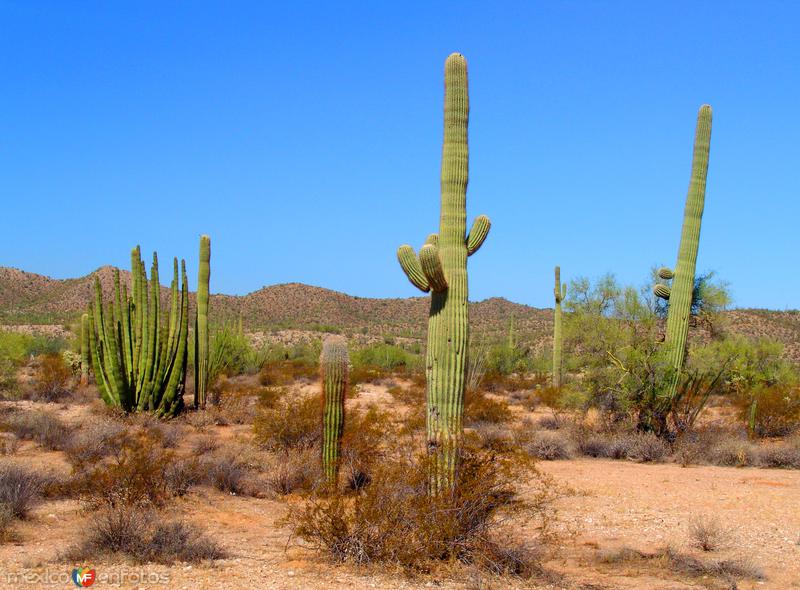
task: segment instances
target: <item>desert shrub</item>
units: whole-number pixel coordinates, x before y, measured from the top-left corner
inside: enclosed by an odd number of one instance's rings
[[[377,369],[384,373],[397,371],[414,370],[423,366],[423,360],[421,356],[410,352],[401,347],[391,344],[379,343],[366,346],[352,352],[351,359],[354,372],[364,368],[370,368]]]
[[[302,357],[300,358],[291,358],[267,361],[263,366],[259,374],[259,383],[263,386],[283,386],[290,385],[296,381],[301,379],[312,380],[318,376],[318,371],[317,362]]]
[[[103,420],[84,425],[75,431],[64,449],[68,461],[74,466],[90,465],[115,452],[115,448],[112,445],[113,441],[118,440],[120,436],[125,430],[124,424],[116,421]]]
[[[690,524],[689,529],[689,535],[692,542],[695,546],[703,551],[708,552],[714,551],[722,547],[726,540],[726,532],[715,518],[702,517],[694,519]]]
[[[241,387],[222,387],[218,397],[217,404],[220,412],[225,415],[230,423],[235,424],[245,424],[252,423],[254,419],[256,411],[256,406],[255,397],[251,390]],[[259,394],[259,400],[263,403],[266,397]],[[261,394],[263,390],[260,390],[256,393]]]
[[[251,474],[246,465],[234,456],[228,453],[215,453],[202,459],[199,464],[200,471],[203,475],[201,481],[221,491],[234,495],[250,495],[253,491]]]
[[[54,402],[70,395],[68,386],[72,376],[72,372],[65,362],[62,354],[50,354],[41,356],[35,373],[32,394],[31,398],[38,401]]]
[[[177,497],[183,497],[193,485],[198,484],[202,480],[200,472],[200,466],[198,460],[184,458],[172,461],[166,467],[164,472],[166,488],[169,493]]]
[[[664,460],[670,455],[671,449],[667,443],[652,433],[628,433],[610,434],[590,433],[578,437],[578,449],[583,455],[600,458],[625,459],[641,462],[659,462]]]
[[[84,540],[78,545],[69,549],[64,557],[74,561],[85,561],[108,555],[122,555],[140,563],[160,563],[169,565],[178,562],[194,562],[224,558],[225,554],[221,547],[193,526],[180,521],[163,522],[152,513],[121,506],[102,510],[94,515],[88,528],[83,532]]]
[[[0,503],[0,543],[10,540],[12,537],[12,528],[14,519],[14,515],[11,509],[4,504]]]
[[[360,564],[393,564],[410,571],[428,571],[444,562],[468,563],[497,573],[528,575],[537,570],[538,564],[529,560],[535,552],[519,550],[504,525],[510,518],[519,523],[539,516],[540,531],[544,525],[547,502],[542,494],[533,504],[524,502],[517,496],[515,484],[522,475],[518,463],[504,459],[495,454],[471,450],[463,454],[456,492],[433,496],[426,494],[428,471],[427,458],[415,458],[403,453],[386,462],[374,473],[371,483],[358,494],[348,496],[312,497],[308,502],[292,506],[283,522],[299,539],[337,562]]]
[[[147,434],[159,442],[164,449],[174,449],[179,446],[183,432],[181,426],[177,424],[160,422],[156,422],[146,427]]]
[[[19,439],[12,433],[0,432],[0,456],[9,455],[16,453],[19,447]]]
[[[497,452],[508,453],[517,450],[518,441],[507,425],[490,423],[478,423],[472,427],[476,437],[476,443],[480,448]]]
[[[13,433],[21,440],[31,440],[48,450],[62,450],[66,448],[70,441],[72,433],[72,429],[62,422],[54,413],[42,410],[16,411],[0,420],[0,428]]]
[[[253,359],[255,351],[244,333],[231,323],[226,322],[216,328],[212,333],[209,345],[209,382],[213,384],[217,379],[223,375],[231,376],[245,373]],[[259,366],[256,371],[260,370]]]
[[[743,467],[755,464],[756,460],[756,446],[746,440],[730,439],[723,439],[709,447],[705,454],[705,458],[709,463],[720,466],[728,466]]]
[[[278,495],[284,496],[292,493],[309,492],[319,487],[324,481],[320,459],[320,451],[317,447],[313,448],[287,450],[279,455],[274,469],[268,476],[266,481],[269,490]]]
[[[712,578],[726,582],[730,588],[736,588],[736,580],[741,579],[764,580],[764,573],[750,561],[744,558],[715,560],[706,561],[678,551],[671,547],[666,547],[650,553],[626,547],[609,551],[602,551],[598,553],[598,559],[601,563],[617,565],[624,563],[650,563],[655,566],[663,567],[677,573],[703,579]]]
[[[800,469],[800,446],[796,446],[785,444],[770,444],[757,449],[756,454],[756,458],[757,464],[763,467],[771,468]]]
[[[73,481],[74,490],[89,505],[95,507],[109,506],[114,507],[161,506],[173,495],[167,484],[167,472],[173,460],[172,452],[164,449],[158,440],[144,432],[127,433],[123,432],[108,441],[115,450],[113,455],[100,463],[90,464],[73,464],[75,474]]]
[[[483,423],[504,423],[510,421],[512,417],[511,410],[505,400],[497,400],[490,397],[479,391],[470,391],[465,394],[464,412],[465,422],[468,424]]]
[[[424,405],[426,397],[425,386],[421,386],[413,383],[407,387],[396,385],[388,388],[388,392],[394,399],[403,404],[413,407],[420,407]]]
[[[211,452],[217,449],[220,445],[218,440],[213,435],[204,435],[195,439],[192,444],[192,453],[195,455],[203,455]]]
[[[40,475],[30,470],[15,465],[5,464],[0,466],[0,508],[4,508],[14,518],[25,518],[31,509],[41,498],[45,484],[45,479]]]
[[[737,404],[741,419],[748,424],[752,434],[761,437],[771,437],[787,435],[797,428],[800,421],[800,388],[791,385],[777,384],[770,386],[760,386],[746,394],[738,397]]]
[[[272,407],[259,407],[254,423],[253,429],[256,442],[270,450],[284,450],[292,448],[307,448],[317,443],[321,435],[321,405],[318,396],[296,396],[282,398]]]
[[[559,430],[562,426],[562,421],[558,415],[546,415],[540,417],[537,422],[538,429],[546,430]]]
[[[533,457],[544,460],[557,460],[568,459],[572,457],[574,453],[571,441],[566,433],[560,432],[541,431],[532,434],[531,438],[524,445],[525,451]]]
[[[392,429],[389,417],[386,413],[378,410],[374,405],[365,410],[355,410],[346,412],[344,428],[341,444],[340,465],[340,473],[349,489],[358,490],[370,481],[375,464],[383,455],[382,443],[386,437],[391,437]]]

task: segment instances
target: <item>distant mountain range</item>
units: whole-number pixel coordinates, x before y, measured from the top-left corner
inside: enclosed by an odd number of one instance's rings
[[[217,321],[241,319],[246,329],[264,331],[290,329],[399,336],[417,339],[424,336],[429,303],[427,297],[403,298],[363,298],[300,283],[290,283],[265,287],[243,296],[211,295],[211,317]],[[0,324],[67,324],[75,321],[87,307],[93,292],[94,278],[99,278],[105,292],[110,295],[113,284],[113,267],[105,266],[83,277],[63,280],[0,266]],[[535,308],[497,297],[469,304],[473,332],[488,338],[498,338],[508,330],[510,319],[514,317],[514,329],[520,338],[538,347],[548,345],[552,328],[552,310]],[[800,312],[751,309],[726,311],[731,331],[753,337],[766,336],[782,342],[786,348],[787,356],[800,364]],[[169,290],[162,286],[162,303],[168,302]],[[130,272],[120,271],[121,279],[129,284]],[[190,307],[194,305],[194,293],[190,297]]]

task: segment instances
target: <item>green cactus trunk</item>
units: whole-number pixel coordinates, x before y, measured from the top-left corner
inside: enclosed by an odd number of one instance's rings
[[[444,140],[441,170],[441,209],[439,234],[430,235],[417,256],[410,246],[404,245],[398,251],[398,260],[412,284],[424,291],[432,291],[426,358],[427,398],[427,444],[432,463],[430,482],[431,494],[437,494],[454,485],[459,449],[463,428],[462,423],[469,333],[468,304],[467,257],[478,250],[488,234],[490,223],[486,216],[477,217],[468,236],[466,232],[466,192],[468,180],[468,149],[467,134],[469,110],[466,59],[455,52],[446,59],[445,70]]]
[[[83,313],[81,319],[81,345],[80,349],[81,355],[81,370],[80,385],[84,387],[88,385],[90,360],[89,335],[89,317],[88,313]]]
[[[654,286],[654,294],[669,301],[666,329],[665,344],[668,362],[672,368],[665,398],[668,403],[675,398],[686,353],[686,348],[693,293],[702,216],[704,209],[706,183],[708,167],[712,121],[712,111],[710,106],[704,104],[699,111],[697,121],[690,183],[685,207],[684,218],[676,268],[674,272],[665,268],[659,270],[659,276],[664,279],[673,279],[671,288],[661,284]]]
[[[348,384],[349,362],[346,340],[340,336],[328,336],[324,342],[320,358],[320,367],[322,388],[323,408],[322,424],[323,430],[322,460],[323,470],[327,481],[331,486],[335,486],[338,478],[339,457],[345,416],[345,397]]]
[[[160,416],[174,416],[182,409],[187,361],[188,317],[188,283],[184,262],[181,263],[182,289],[178,292],[178,264],[175,258],[173,268],[174,277],[171,286],[171,311],[165,322],[160,320],[160,291],[157,257],[155,253],[149,286],[138,246],[132,252],[132,297],[128,296],[127,288],[120,285],[119,271],[114,270],[114,292],[111,300],[104,309],[102,287],[96,278],[94,301],[88,320],[88,338],[96,380],[102,398],[107,404],[120,407],[124,412],[151,411]]]
[[[555,389],[561,387],[562,375],[562,302],[566,295],[566,284],[561,284],[560,279],[560,266],[555,266],[555,280],[554,295],[555,299],[554,322],[553,347],[553,360],[552,385]]]
[[[210,257],[211,249],[209,236],[203,235],[200,239],[198,278],[198,284],[196,297],[197,309],[195,328],[195,408],[205,408],[209,383],[209,331],[208,318],[210,271]]]

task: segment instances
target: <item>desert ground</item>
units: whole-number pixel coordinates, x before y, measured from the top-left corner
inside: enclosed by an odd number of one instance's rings
[[[694,588],[800,588],[800,511],[796,510],[800,489],[800,471],[703,465],[682,466],[673,461],[652,463],[589,458],[537,462],[538,478],[547,477],[554,492],[551,528],[553,538],[543,553],[541,573],[529,579],[494,576],[467,568],[433,574],[412,574],[371,566],[337,565],[298,542],[280,522],[290,504],[304,501],[301,493],[240,495],[197,484],[162,511],[167,517],[181,517],[197,526],[222,546],[226,556],[219,560],[163,565],[100,557],[81,564],[64,557],[65,551],[80,540],[92,514],[78,498],[45,499],[15,526],[11,539],[0,546],[0,560],[4,565],[0,586],[35,588],[66,587],[73,566],[93,567],[98,577],[97,587],[146,588],[267,588],[271,589],[376,588],[543,588],[676,590]],[[201,453],[231,445],[252,449],[252,425],[197,420],[188,414],[170,424],[176,452]],[[68,403],[2,402],[3,413],[48,411],[78,432],[115,419],[89,398]],[[47,451],[33,441],[19,441],[16,450],[2,460],[68,477],[71,468],[62,451]],[[348,406],[390,405],[394,402],[385,385],[363,384]],[[699,549],[691,531],[696,522],[712,522],[717,530],[713,551]],[[735,563],[749,573],[731,576],[696,570],[698,564]],[[546,407],[531,411],[514,406],[515,422],[548,414]],[[288,395],[312,395],[319,385],[307,382],[293,385]],[[262,476],[268,478],[275,465],[265,459]]]

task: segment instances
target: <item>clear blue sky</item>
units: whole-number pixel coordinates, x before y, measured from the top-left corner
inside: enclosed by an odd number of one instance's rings
[[[396,247],[408,241],[417,247],[438,224],[444,59],[452,50],[464,53],[469,63],[471,103],[468,215],[489,214],[494,228],[480,252],[470,259],[471,300],[499,296],[538,306],[552,306],[552,267],[559,263],[565,278],[615,272],[621,281],[642,284],[652,264],[674,264],[689,174],[696,110],[705,101],[714,107],[710,171],[698,266],[730,281],[736,306],[798,308],[800,285],[798,249],[800,228],[800,79],[799,4],[791,2],[129,2],[0,1],[0,264],[63,278],[83,275],[106,263],[128,267],[130,247],[185,257],[194,283],[199,234],[212,235],[212,291],[242,294],[273,283],[299,281],[363,296],[416,296],[395,260]]]

